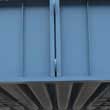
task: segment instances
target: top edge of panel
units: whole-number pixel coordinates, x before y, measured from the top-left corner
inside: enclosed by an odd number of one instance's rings
[[[49,0],[0,0],[0,7],[4,7],[4,6],[8,7],[12,6],[13,7],[14,6],[15,7],[23,5],[26,6],[49,6]]]
[[[67,5],[71,6],[69,5],[76,5],[74,6],[81,5],[87,5],[87,4],[91,6],[93,5],[93,6],[97,5],[95,6],[109,6],[110,4],[110,0],[60,0],[60,5],[63,6],[61,5],[67,6],[65,5],[69,6]]]

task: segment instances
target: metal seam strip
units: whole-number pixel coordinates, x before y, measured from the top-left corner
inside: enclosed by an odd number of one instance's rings
[[[55,76],[55,62],[54,61],[55,57],[55,53],[54,40],[54,4],[53,0],[50,0],[50,76],[53,77]]]
[[[56,16],[56,51],[57,49],[56,54],[56,60],[57,66],[56,64],[57,68],[57,74],[58,78],[60,76],[62,76],[61,73],[61,31],[60,27],[61,29],[60,24],[60,0],[56,0],[55,4]]]
[[[88,69],[88,76],[92,75],[91,74],[91,66],[90,57],[91,59],[90,54],[91,56],[90,49],[91,49],[90,46],[90,32],[89,19],[89,14],[88,10],[89,12],[88,0],[86,2],[86,22],[87,36],[87,51],[88,63],[87,61]]]
[[[20,47],[21,51],[21,73],[24,78],[24,56],[25,58],[24,53],[24,3],[22,3],[21,6],[21,49]]]

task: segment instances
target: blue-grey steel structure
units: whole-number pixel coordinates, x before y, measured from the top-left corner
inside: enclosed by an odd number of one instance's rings
[[[2,0],[0,3],[0,82],[16,82],[39,81],[70,81],[93,80],[110,80],[110,57],[109,59],[110,53],[109,49],[110,43],[110,21],[109,23],[110,15],[110,2],[106,0],[100,0],[102,1],[94,0],[23,0]]]

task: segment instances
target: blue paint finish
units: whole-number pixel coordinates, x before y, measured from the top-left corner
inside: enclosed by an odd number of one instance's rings
[[[21,30],[20,32],[21,25],[20,24],[20,19],[21,15],[20,12],[20,8],[0,8],[0,77],[4,77],[2,76],[9,77],[13,77],[13,78],[17,76],[19,76],[20,70],[20,65],[19,61],[20,61],[19,47],[20,41],[21,39],[19,38]]]
[[[25,8],[25,40],[25,72],[26,76],[31,77],[31,76],[36,77],[48,76],[50,72],[50,45],[49,38],[50,40],[49,27],[49,8],[47,7],[33,7],[29,8]]]
[[[49,39],[50,43],[50,75],[51,77],[55,77],[55,40],[54,42],[55,38],[54,40],[55,35],[54,37],[55,33],[54,31],[55,29],[54,24],[55,26],[54,22],[55,18],[54,20],[54,0],[50,0],[50,41]]]
[[[93,76],[100,76],[98,77],[104,76],[108,76],[109,78],[110,74],[110,50],[109,52],[110,44],[110,21],[109,23],[110,19],[110,7],[108,6],[89,6],[89,13],[88,11],[89,19],[90,35],[90,39],[91,55],[91,72]]]
[[[13,77],[15,78],[11,77],[7,77],[3,76],[5,77],[0,77],[0,82],[3,83],[24,83],[29,82],[27,83],[32,82],[55,82],[64,81],[62,82],[66,81],[70,81],[68,82],[73,81],[102,81],[107,82],[105,81],[109,82],[110,81],[110,77],[108,77],[104,75],[105,76],[99,76],[101,77],[97,76],[93,76],[95,77],[91,76],[92,77],[85,76],[78,76],[70,77],[72,76],[68,77],[70,76],[63,77],[65,76],[54,78],[56,77],[41,77],[43,78],[35,77]]]
[[[48,77],[55,76],[55,72],[54,71],[55,67],[54,62],[54,7],[53,0],[49,1],[48,1],[50,5],[32,6],[25,6],[22,2],[20,7],[6,7],[0,8],[0,37],[0,76],[4,78],[4,77],[8,76],[13,78],[12,79],[16,77],[37,77],[42,79],[42,77]]]
[[[24,77],[25,76],[24,71],[24,67],[25,63],[24,58],[25,60],[24,49],[25,51],[24,47],[25,43],[24,31],[24,27],[25,23],[24,25],[25,18],[24,11],[24,4],[22,2],[21,7],[21,23],[20,21],[21,27],[21,35],[20,39],[21,37],[20,42],[20,50],[19,48],[20,52],[20,65],[21,69],[20,67],[21,75],[22,76]]]
[[[54,5],[54,0],[49,0],[49,6],[45,5],[25,6],[22,2],[20,7],[4,7],[0,8],[0,82],[19,82],[36,81],[40,82],[41,81],[72,81],[95,80],[110,80],[110,57],[109,59],[110,53],[109,49],[110,43],[110,21],[109,23],[110,15],[110,7],[102,5],[100,6],[95,5],[93,6],[87,5],[89,6],[75,5],[65,5],[60,7],[60,0],[56,0]],[[57,75],[55,78],[55,59],[56,61],[56,71]],[[55,56],[55,47],[56,49],[56,59]],[[55,15],[53,14],[55,10]]]
[[[95,76],[97,80],[102,79],[100,80],[105,79],[105,80],[109,79],[110,67],[109,68],[110,63],[109,59],[110,53],[108,48],[110,43],[109,44],[110,39],[109,35],[110,33],[109,28],[110,30],[110,23],[108,22],[110,18],[110,7],[108,6],[103,6],[105,5],[100,6],[94,5],[96,6],[90,6],[87,2],[87,6],[76,5],[65,5],[61,7],[59,11],[60,16],[56,15],[57,18],[56,21],[58,27],[57,28],[56,26],[58,42],[60,41],[60,44],[57,43],[58,49],[57,51],[61,50],[61,54],[60,52],[58,52],[61,57],[61,59],[57,59],[57,62],[61,61],[61,74],[66,80],[68,76],[69,77],[70,77],[74,80],[75,77],[85,77],[85,81],[87,77],[87,76],[92,80]],[[57,2],[59,1],[57,0],[56,5],[59,5]],[[56,9],[60,7],[56,6]],[[59,23],[58,21],[59,18]]]
[[[56,64],[57,62],[56,67],[57,73],[57,77],[61,77],[62,76],[61,65],[61,28],[60,15],[60,1],[58,0],[56,0],[55,8],[56,14]]]
[[[87,76],[88,74],[88,60],[87,39],[86,21],[86,16],[85,7],[83,6],[63,6],[61,9],[61,38],[62,46],[61,44],[62,60],[62,72],[63,76],[72,76],[70,77],[79,76]]]
[[[87,61],[88,67],[87,66],[88,69],[88,76],[92,75],[91,74],[91,53],[90,40],[91,40],[90,37],[90,32],[89,19],[89,4],[87,0],[87,4],[85,9],[86,15],[86,29],[87,33],[86,31],[87,36],[86,34],[87,42],[87,59],[88,63]]]

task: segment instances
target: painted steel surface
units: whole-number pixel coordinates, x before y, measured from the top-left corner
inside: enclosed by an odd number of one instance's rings
[[[102,0],[101,2],[93,0],[93,1],[89,0],[85,1],[85,0],[80,1],[80,0],[75,1],[69,0],[26,0],[25,2],[20,0],[12,1],[14,0],[4,1],[4,0],[0,2],[0,82],[13,82],[36,81],[63,81],[86,80],[110,80],[110,66],[109,68],[110,62],[110,57],[109,59],[110,54],[109,50],[110,42],[109,44],[110,39],[109,34],[110,36],[110,30],[109,32],[110,25],[109,21],[110,17],[110,2]]]

